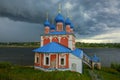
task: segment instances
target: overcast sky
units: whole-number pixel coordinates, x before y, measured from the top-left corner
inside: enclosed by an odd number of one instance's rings
[[[62,12],[63,16],[66,16],[67,10],[69,10],[69,15],[73,16],[72,17],[72,20],[74,24],[74,30],[77,40],[77,41],[88,42],[120,42],[120,0],[0,0],[0,42],[23,42],[30,41],[40,41],[40,35],[44,34],[43,33],[44,28],[43,24],[46,18],[46,12],[50,13],[49,14],[49,19],[52,23],[52,17],[54,17],[57,15],[58,11],[58,4],[61,3],[62,5]]]

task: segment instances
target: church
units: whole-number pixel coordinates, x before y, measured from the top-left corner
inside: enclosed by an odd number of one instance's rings
[[[68,70],[77,72],[82,73],[83,66],[82,59],[87,57],[83,55],[85,54],[82,50],[75,47],[75,39],[74,30],[74,26],[69,16],[65,19],[61,12],[61,8],[59,6],[58,13],[53,21],[56,23],[50,23],[49,19],[48,21],[48,15],[46,21],[44,23],[44,34],[41,36],[40,41],[41,44],[39,48],[32,50],[35,52],[34,59],[34,67],[35,69],[39,69],[45,71],[53,71],[58,70],[63,71]]]

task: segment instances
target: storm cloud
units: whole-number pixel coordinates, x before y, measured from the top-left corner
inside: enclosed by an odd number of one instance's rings
[[[120,0],[0,0],[0,19],[1,23],[3,23],[4,23],[3,25],[1,24],[0,25],[1,31],[1,35],[0,36],[4,36],[2,34],[4,33],[5,36],[5,34],[2,30],[4,29],[2,27],[4,26],[5,22],[2,21],[2,19],[9,18],[7,19],[8,23],[9,21],[15,24],[14,27],[15,29],[15,26],[19,25],[20,28],[20,24],[21,23],[22,24],[21,27],[22,26],[20,30],[22,31],[24,25],[25,26],[30,26],[34,28],[39,25],[40,29],[39,32],[43,31],[43,22],[44,22],[46,18],[45,17],[46,12],[50,13],[49,14],[49,20],[51,21],[53,16],[54,18],[57,14],[58,4],[61,3],[62,5],[62,14],[66,17],[67,10],[69,10],[69,15],[72,16],[72,20],[74,24],[74,30],[76,35],[78,39],[82,36],[85,38],[88,36],[91,37],[100,36],[98,35],[108,34],[108,32],[113,32],[113,30],[120,29]],[[24,30],[28,31],[28,27],[24,27]],[[38,33],[34,33],[34,35],[32,36],[34,36]],[[21,22],[19,23],[14,23],[17,21],[17,22]],[[7,28],[9,28],[8,25]],[[40,33],[38,34],[43,34],[41,33]],[[25,39],[26,40],[28,41],[29,40]],[[27,24],[29,25],[26,25]],[[31,29],[32,31],[32,28]]]

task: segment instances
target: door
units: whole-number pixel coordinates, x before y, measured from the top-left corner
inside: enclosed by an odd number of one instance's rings
[[[76,71],[76,69],[77,65],[74,63],[72,63],[72,68],[71,66],[72,70],[72,71]]]
[[[51,68],[56,68],[56,54],[52,54],[54,55],[51,55]]]

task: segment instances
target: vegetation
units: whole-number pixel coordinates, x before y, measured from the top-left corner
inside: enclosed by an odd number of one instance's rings
[[[19,66],[13,65],[9,63],[0,63],[0,80],[91,80],[90,75],[89,77],[88,71],[86,68],[84,71],[85,73],[84,74],[80,74],[76,72],[66,71],[60,71],[46,72],[38,70],[34,70],[34,68],[32,67]]]
[[[95,73],[99,75],[99,77],[100,77],[104,80],[120,80],[120,72],[119,72],[115,69],[108,67],[104,67],[100,70],[94,70]]]
[[[120,48],[120,43],[86,43],[76,42],[75,46],[78,48]]]
[[[111,64],[111,67],[113,68],[103,67],[102,68],[101,70],[93,70],[87,69],[89,68],[85,66],[83,71],[85,72],[82,74],[76,72],[66,71],[61,71],[45,72],[40,70],[36,70],[32,67],[21,66],[15,65],[8,63],[4,62],[0,62],[0,80],[92,80],[92,79],[94,80],[94,77],[97,76],[97,79],[104,80],[120,80],[120,71],[119,71],[115,68],[119,65],[115,64]],[[94,75],[96,76],[91,76],[90,73],[91,71],[93,75]]]
[[[6,43],[2,42],[0,43],[0,47],[39,47],[40,46],[40,42],[10,42]]]
[[[75,46],[78,48],[120,48],[120,43],[86,43],[76,42]],[[13,42],[5,43],[1,42],[0,45],[0,47],[39,47],[40,46],[40,42]]]
[[[120,64],[112,63],[111,66],[111,68],[117,70],[119,73],[120,71]]]

